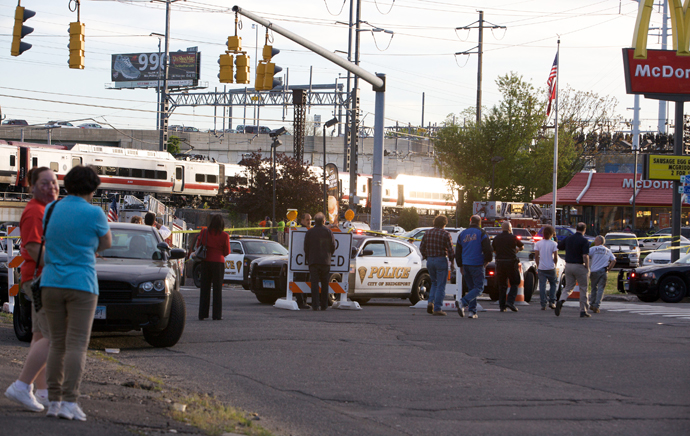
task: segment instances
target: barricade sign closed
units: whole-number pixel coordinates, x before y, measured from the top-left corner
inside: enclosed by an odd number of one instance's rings
[[[331,263],[330,272],[348,273],[350,266],[350,256],[352,237],[351,233],[341,233],[335,232],[334,235],[336,249],[331,259]],[[309,266],[306,261],[304,251],[304,243],[306,232],[302,227],[290,232],[289,269],[294,272],[309,272]]]

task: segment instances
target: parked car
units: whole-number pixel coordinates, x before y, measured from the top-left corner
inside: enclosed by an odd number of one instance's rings
[[[534,259],[534,244],[530,242],[524,244],[524,248],[516,254],[518,259],[522,265],[524,281],[524,297],[526,302],[530,302],[532,297],[536,293],[538,297],[538,267]],[[496,282],[496,272],[495,259],[485,267],[485,280],[484,293],[489,295],[491,301],[497,301],[499,297],[499,291]],[[556,277],[558,281],[559,290],[563,287],[565,282],[564,278],[565,260],[559,257],[556,267]],[[463,285],[466,290],[466,284]]]
[[[389,234],[396,235],[400,235],[404,233],[405,233],[405,231],[402,227],[395,225],[384,225],[386,226],[382,226],[382,230],[388,233]]]
[[[263,126],[252,126],[246,125],[248,126],[244,126],[244,133],[249,134],[268,134],[272,131],[269,127]]]
[[[288,254],[287,250],[280,244],[263,237],[251,236],[232,235],[230,238],[230,253],[225,259],[224,282],[242,285],[244,289],[250,290],[248,275],[250,263],[255,259],[268,256],[284,255]],[[189,275],[193,278],[195,286],[200,288],[201,284],[201,273],[200,262],[193,258],[190,259],[191,265],[187,270]]]
[[[422,239],[427,230],[428,230],[434,227],[420,227],[412,230],[401,235],[400,236],[417,247],[419,247]],[[450,233],[453,240],[453,244],[456,244],[459,234],[465,229],[461,227],[457,228],[453,227],[446,227],[445,229]]]
[[[688,294],[690,287],[690,254],[687,254],[674,263],[646,266],[630,270],[621,270],[618,275],[618,291],[623,292],[628,292],[635,295],[643,302],[653,302],[659,299],[667,303],[676,303],[682,301]]]
[[[188,127],[184,127],[184,132],[200,132],[198,128],[189,126]]]
[[[612,232],[605,235],[605,243],[604,245],[610,249],[616,258],[616,267],[638,267],[640,259],[640,248],[638,244],[636,236],[632,233],[616,232]]]
[[[96,268],[98,279],[99,293],[92,331],[97,332],[110,332],[143,331],[144,339],[153,347],[171,347],[177,343],[185,329],[186,311],[185,302],[179,290],[180,276],[177,259],[184,258],[186,252],[182,249],[170,248],[162,239],[159,233],[152,227],[135,224],[110,222],[113,243],[111,248],[100,252],[96,262]],[[19,304],[15,304],[14,320],[15,333],[20,340],[31,341],[30,303],[24,294],[20,294]]]
[[[639,245],[642,250],[646,251],[651,250],[655,250],[661,245],[666,242],[671,241],[672,234],[672,230],[670,227],[661,229],[652,235],[648,237],[641,238],[639,241]],[[690,227],[681,227],[681,236],[690,240]]]
[[[346,221],[341,224],[341,228],[346,231],[352,230],[352,232],[360,234],[366,231],[370,230],[370,226],[366,223],[362,222],[351,221],[351,222]],[[314,225],[314,221],[312,219],[312,226]]]
[[[96,123],[83,123],[78,126],[79,128],[88,129],[102,129],[102,126]]]
[[[643,266],[647,266],[657,264],[667,264],[671,262],[672,246],[672,242],[665,242],[645,257],[642,263]],[[681,236],[680,246],[678,249],[681,257],[690,252],[690,240]]]
[[[427,299],[431,281],[418,249],[413,245],[399,239],[385,236],[361,235],[353,235],[348,286],[348,298],[361,304],[368,302],[372,298],[409,298],[412,304]],[[288,255],[264,257],[252,261],[249,276],[252,291],[260,303],[273,304],[278,298],[285,297],[287,288],[287,269]],[[294,281],[308,281],[308,273],[295,273]],[[337,273],[332,273],[328,279],[332,282],[341,282],[342,276]]]
[[[558,225],[554,227],[557,240],[559,242],[571,235],[576,233],[576,228],[567,226]],[[534,242],[538,242],[539,240],[543,239],[543,227],[541,227],[533,238]],[[594,241],[595,237],[585,234],[584,237],[592,244]]]
[[[26,120],[16,119],[7,119],[2,122],[2,125],[10,125],[27,126],[28,124]]]
[[[172,125],[168,127],[168,130],[171,132],[182,132],[184,131],[184,127],[180,125]]]
[[[45,127],[58,128],[78,128],[72,124],[72,123],[64,121],[49,121],[45,126]]]

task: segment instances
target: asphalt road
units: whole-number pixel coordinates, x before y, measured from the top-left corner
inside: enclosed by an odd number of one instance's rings
[[[104,345],[122,348],[118,359],[197,391],[212,394],[237,407],[259,414],[262,425],[281,435],[455,435],[464,433],[488,435],[690,435],[690,304],[603,303],[602,313],[580,320],[576,303],[569,303],[558,318],[552,310],[541,311],[539,305],[522,306],[518,313],[498,313],[497,306],[482,302],[489,311],[480,313],[477,320],[461,319],[454,311],[446,317],[434,317],[421,310],[411,309],[407,300],[376,300],[359,311],[331,310],[325,312],[280,310],[257,302],[251,293],[231,285],[224,293],[223,321],[198,320],[198,289],[187,286],[182,290],[187,303],[187,326],[181,341],[172,349],[152,349],[137,334],[105,335],[99,339]]]

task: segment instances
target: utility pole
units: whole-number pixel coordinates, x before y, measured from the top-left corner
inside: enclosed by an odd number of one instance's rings
[[[167,99],[168,89],[169,63],[170,17],[170,3],[177,0],[165,0],[166,5],[165,45],[163,81],[163,87],[161,91],[160,105],[159,146],[159,151],[167,151],[168,131],[168,97]]]
[[[478,46],[475,47],[467,51],[455,53],[455,55],[461,55],[478,54],[477,84],[477,90],[476,112],[477,127],[481,124],[482,91],[481,87],[482,81],[483,49],[483,32],[484,28],[495,29],[506,29],[506,27],[497,25],[491,23],[485,24],[483,11],[479,11],[479,20],[467,26],[459,27],[455,30],[467,30],[477,28],[478,30]],[[476,49],[476,52],[472,51]]]
[[[358,75],[354,74],[353,86],[350,97],[351,101],[350,132],[350,164],[349,173],[350,177],[349,188],[349,208],[356,211],[356,205],[354,199],[356,195],[357,179],[357,157],[359,113],[359,79]],[[361,21],[361,0],[357,0],[356,8],[355,29],[355,52],[354,61],[356,66],[359,66],[360,29]]]

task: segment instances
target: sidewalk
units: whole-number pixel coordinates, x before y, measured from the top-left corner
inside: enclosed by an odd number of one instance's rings
[[[113,359],[102,353],[89,350],[81,390],[82,396],[79,401],[88,418],[86,422],[72,421],[46,418],[44,412],[36,413],[27,411],[4,396],[5,389],[15,380],[19,373],[28,350],[28,344],[22,343],[16,340],[12,326],[4,317],[0,322],[0,397],[0,433],[4,436],[36,436],[40,435],[53,436],[58,435],[81,436],[131,436],[135,434],[157,435],[170,434],[201,435],[205,433],[192,426],[175,420],[168,415],[175,402],[170,398],[177,394],[165,389],[155,380],[141,373],[137,369],[122,366]]]

